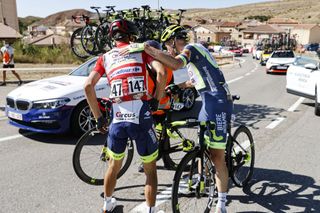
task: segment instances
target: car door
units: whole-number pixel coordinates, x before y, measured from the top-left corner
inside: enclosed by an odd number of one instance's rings
[[[291,90],[299,95],[310,98],[314,97],[315,93],[315,87],[317,75],[319,72],[319,70],[313,70],[309,68],[305,68],[307,64],[313,63],[313,61],[305,58],[300,58],[296,60],[296,61],[289,69],[287,75],[287,89]]]

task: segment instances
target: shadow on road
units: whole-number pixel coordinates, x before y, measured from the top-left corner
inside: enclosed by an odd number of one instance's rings
[[[236,127],[242,124],[253,128],[254,129],[258,129],[260,128],[255,125],[258,123],[262,121],[270,121],[274,120],[275,117],[279,117],[280,114],[286,111],[285,109],[272,107],[266,105],[252,104],[245,104],[247,105],[239,104],[234,104],[235,123],[232,125]]]
[[[23,135],[24,135],[24,137],[34,140],[36,142],[48,143],[53,144],[58,144],[75,145],[78,139],[78,138],[68,134],[51,134],[37,133],[33,133],[29,131],[25,130],[19,129],[19,133]]]
[[[245,204],[254,204],[262,206],[270,212],[290,212],[297,211],[297,207],[299,212],[320,212],[320,186],[315,184],[315,180],[311,177],[298,174],[294,174],[290,172],[281,170],[269,169],[255,168],[254,173],[254,179],[250,182],[248,186],[243,189],[243,192],[247,195],[239,196],[233,196],[231,191],[228,197],[231,203],[232,201],[237,200]]]

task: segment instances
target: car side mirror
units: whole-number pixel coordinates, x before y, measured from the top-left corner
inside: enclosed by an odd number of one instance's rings
[[[318,68],[315,64],[311,63],[307,64],[306,64],[303,66],[307,69],[313,70],[317,70]]]

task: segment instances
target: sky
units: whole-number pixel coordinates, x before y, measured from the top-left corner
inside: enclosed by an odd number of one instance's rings
[[[90,10],[90,6],[99,6],[103,7],[107,5],[115,5],[117,9],[125,9],[130,8],[137,7],[148,4],[153,8],[158,8],[158,3],[166,9],[180,9],[197,8],[221,8],[250,3],[255,3],[269,1],[267,0],[16,0],[17,4],[18,17],[25,17],[30,15],[35,16],[41,17],[45,17],[54,13],[66,10],[75,9],[85,9]]]

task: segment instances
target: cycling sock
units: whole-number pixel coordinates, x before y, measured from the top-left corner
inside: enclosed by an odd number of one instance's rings
[[[227,194],[226,192],[222,193],[218,192],[218,199],[217,208],[225,208],[225,204],[227,200]]]
[[[153,207],[149,207],[148,205],[148,213],[155,213],[155,209],[156,210],[154,206]]]
[[[112,197],[105,197],[104,200],[103,210],[110,211],[112,210],[113,206],[112,201]]]

